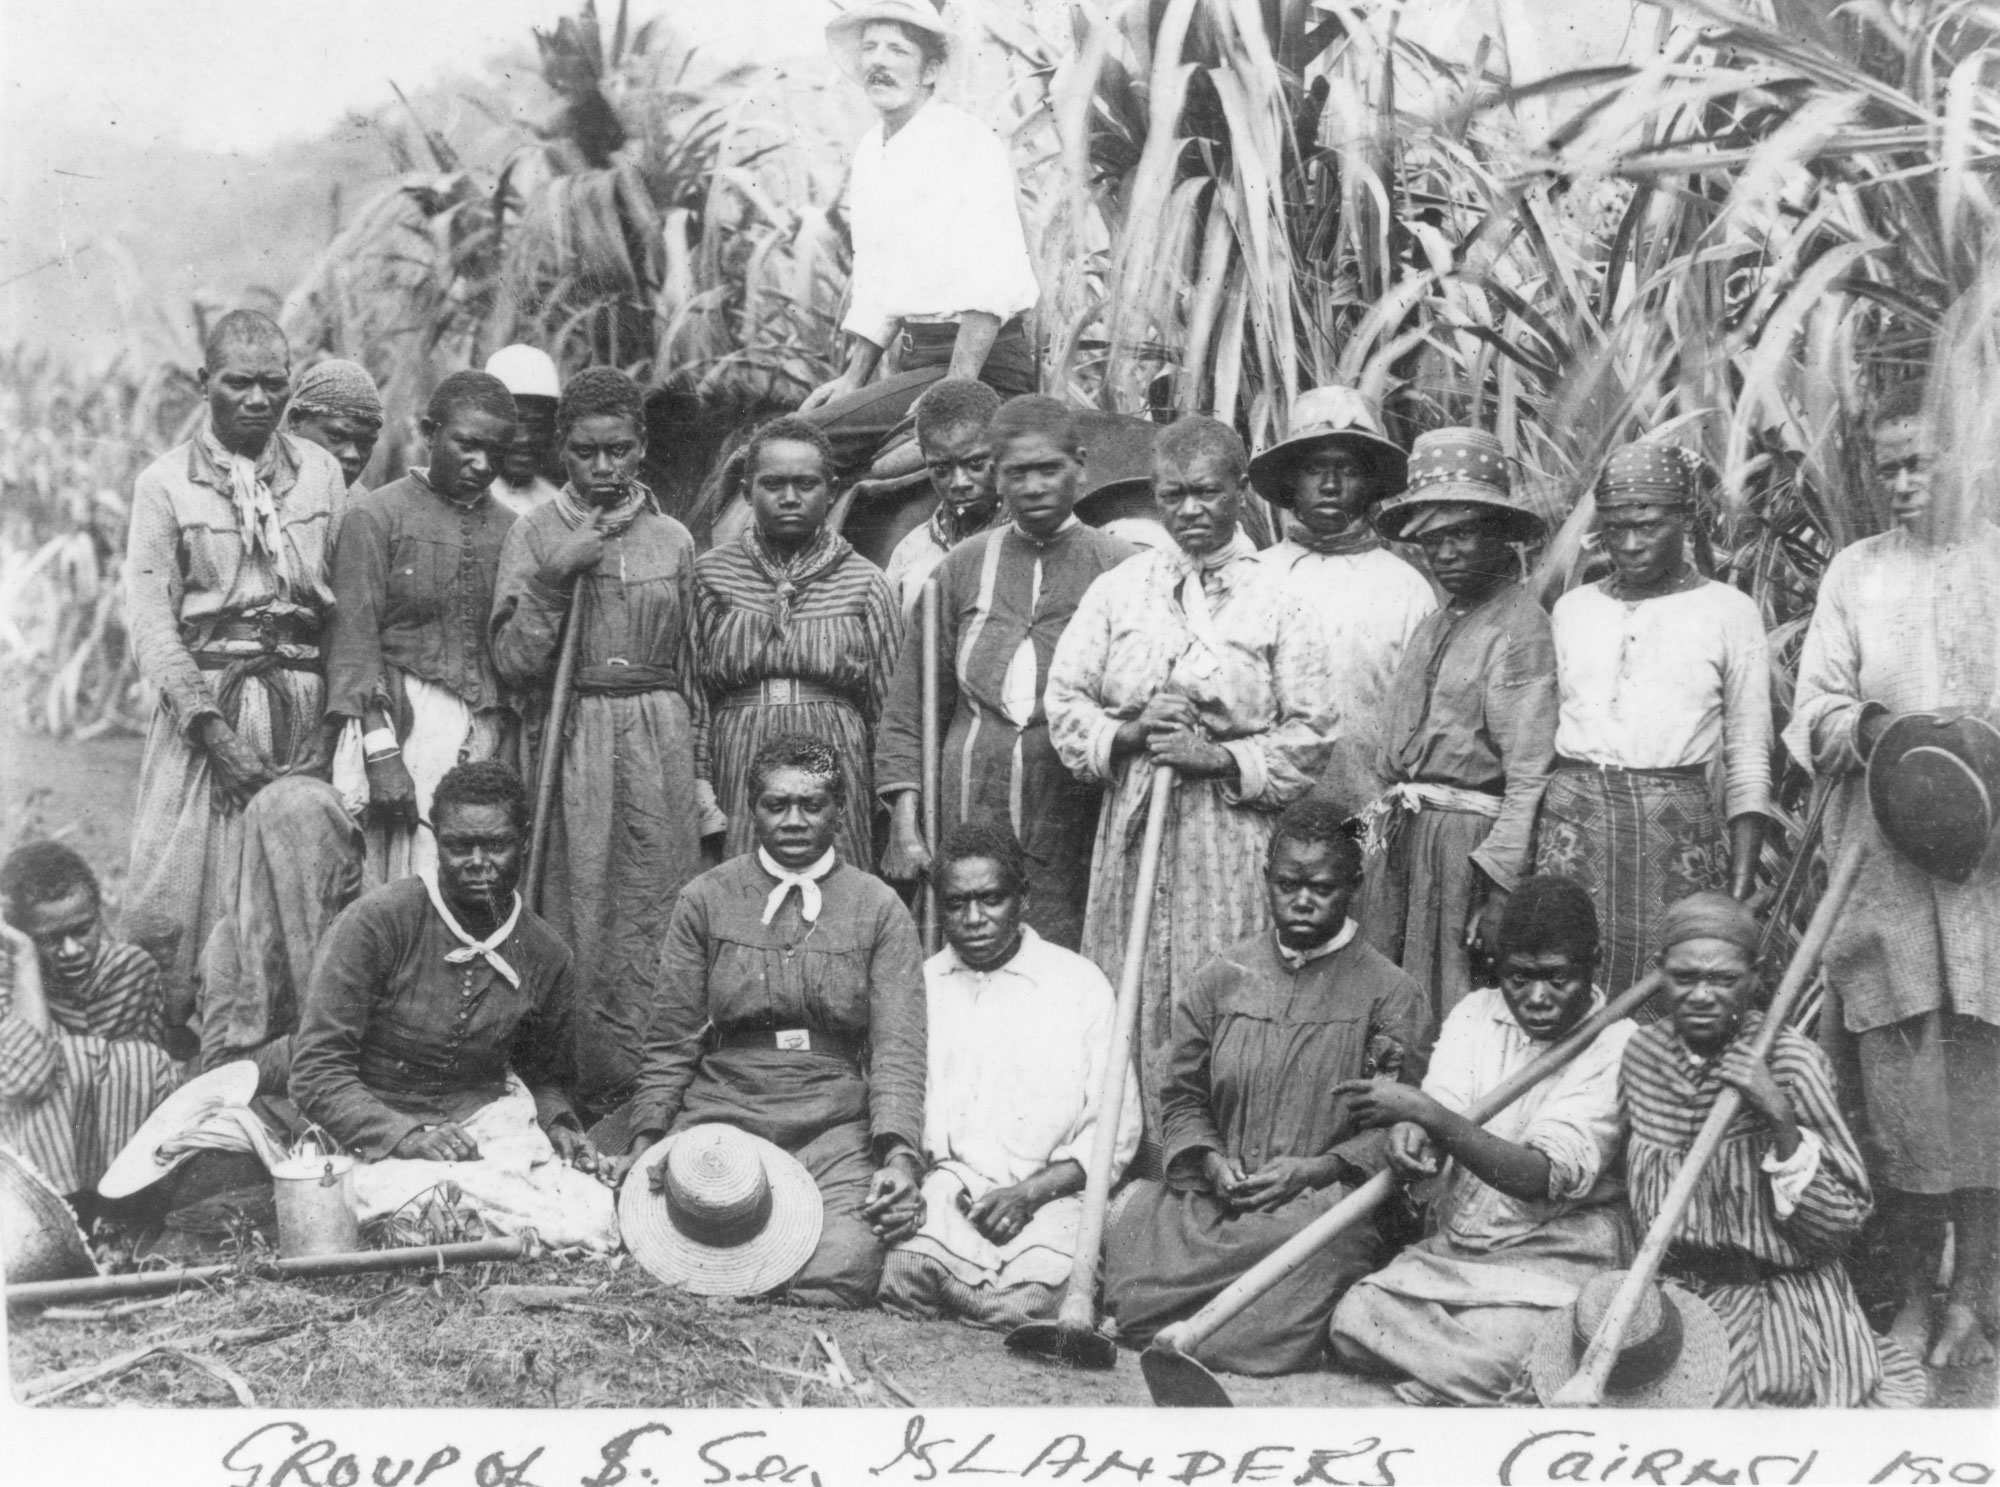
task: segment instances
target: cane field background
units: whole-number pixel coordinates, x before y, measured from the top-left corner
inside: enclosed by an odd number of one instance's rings
[[[1323,381],[1354,382],[1382,399],[1397,437],[1460,421],[1494,428],[1554,533],[1526,562],[1549,598],[1591,571],[1589,488],[1610,449],[1647,434],[1699,450],[1711,470],[1700,561],[1759,602],[1773,639],[1774,703],[1782,727],[1818,579],[1832,553],[1888,520],[1867,475],[1866,405],[1935,358],[1951,375],[1939,407],[1960,488],[1980,499],[2000,469],[1995,170],[2000,164],[2000,5],[1981,0],[1641,4],[1633,59],[1550,75],[1518,75],[1499,35],[1452,57],[1411,37],[1410,4],[1301,0],[964,0],[953,11],[978,42],[947,89],[1011,139],[1044,298],[1036,313],[1046,390],[1081,403],[1166,420],[1191,409],[1234,421],[1254,447],[1276,437],[1298,392]],[[790,406],[831,371],[849,251],[841,203],[845,148],[867,121],[854,90],[786,64],[720,64],[621,4],[533,35],[532,65],[497,68],[447,96],[421,92],[364,121],[377,166],[365,190],[352,129],[323,247],[293,282],[129,311],[124,349],[91,361],[0,347],[0,680],[7,692],[2,847],[32,833],[70,834],[117,888],[146,701],[125,633],[118,578],[132,476],[191,426],[201,328],[232,303],[262,303],[282,318],[300,364],[331,354],[365,362],[390,408],[371,485],[418,457],[414,417],[433,381],[515,339],[545,345],[568,371],[608,361],[653,388],[658,489],[693,523],[714,511],[713,458],[752,421]],[[611,1354],[643,1355],[659,1399],[831,1403],[928,1393],[1038,1403],[1035,1369],[950,1361],[995,1355],[997,1342],[960,1329],[721,1307],[750,1330],[715,1363],[704,1341],[718,1310],[638,1288],[627,1273],[594,1266],[586,1293],[487,1302],[478,1277],[275,1288],[258,1283],[166,1308],[12,1329],[17,1380],[116,1358],[151,1335],[235,1336],[236,1363],[207,1373],[155,1353],[109,1383],[70,1378],[64,1400],[227,1401],[246,1378],[265,1402],[586,1403]],[[1783,953],[1810,911],[1825,869],[1803,837],[1811,787],[1783,758],[1763,869]],[[1939,1381],[1952,1402],[1992,1402],[1990,1367]],[[420,1291],[424,1326],[380,1298]],[[577,1368],[556,1335],[582,1314]],[[500,1284],[575,1283],[555,1269]]]

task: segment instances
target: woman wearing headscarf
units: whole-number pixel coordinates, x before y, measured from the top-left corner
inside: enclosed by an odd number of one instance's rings
[[[872,738],[895,665],[901,634],[900,610],[883,574],[827,524],[832,502],[833,456],[824,434],[804,420],[783,416],[755,431],[742,458],[755,522],[738,538],[699,557],[694,572],[695,646],[711,718],[710,749],[716,796],[728,820],[725,852],[734,856],[752,849],[749,764],[766,741],[782,733],[804,732],[825,738],[834,748],[845,773],[842,814],[835,842],[843,858],[864,872],[873,860]]]
[[[529,695],[543,718],[566,615],[581,627],[542,884],[538,909],[576,953],[577,1098],[589,1114],[603,1113],[628,1097],[648,1019],[659,947],[680,888],[701,870],[700,835],[723,827],[707,777],[705,702],[696,678],[692,633],[694,542],[684,525],[659,511],[636,473],[646,449],[641,391],[615,368],[593,368],[573,379],[559,406],[555,437],[570,478],[559,493],[515,522],[503,544],[492,619],[493,660],[504,683]]]
[[[1700,574],[1687,549],[1695,512],[1696,459],[1676,446],[1640,443],[1613,453],[1596,488],[1595,531],[1614,568],[1609,577],[1563,595],[1552,611],[1560,702],[1553,774],[1542,801],[1536,841],[1536,871],[1575,877],[1593,894],[1604,936],[1603,984],[1615,993],[1642,976],[1665,905],[1698,890],[1726,887],[1741,899],[1752,891],[1769,796],[1772,725],[1769,700],[1769,654],[1761,614],[1749,595]],[[1719,826],[1707,776],[1718,758],[1725,764],[1727,843]]]
[[[350,500],[368,493],[359,482],[376,448],[385,415],[378,387],[365,368],[352,361],[333,359],[316,363],[299,378],[286,405],[286,429],[294,435],[329,451],[340,465]]]
[[[1743,1106],[1703,1171],[1660,1272],[1708,1302],[1728,1332],[1731,1358],[1720,1407],[1805,1407],[1916,1406],[1926,1402],[1927,1384],[1921,1369],[1900,1344],[1871,1332],[1841,1259],[1873,1207],[1868,1179],[1852,1135],[1836,1106],[1828,1064],[1818,1048],[1790,1028],[1780,1031],[1767,1059],[1755,1057],[1750,1046],[1762,1023],[1757,965],[1760,931],[1750,910],[1727,894],[1706,890],[1671,905],[1659,920],[1666,1017],[1641,1027],[1626,1044],[1619,1079],[1620,1104],[1629,1129],[1626,1159],[1631,1217],[1642,1234],[1659,1214],[1715,1101],[1726,1086],[1742,1094]]]
[[[668,928],[634,1100],[617,1122],[633,1134],[628,1157],[609,1163],[602,1174],[614,1182],[663,1135],[710,1122],[733,1125],[780,1146],[809,1169],[824,1201],[820,1244],[784,1293],[798,1303],[849,1308],[873,1304],[887,1246],[911,1237],[919,1223],[926,1056],[926,1005],[920,944],[910,915],[888,885],[847,861],[836,843],[845,814],[848,765],[827,741],[781,733],[764,742],[744,771],[753,829],[752,849],[694,880],[683,890]]]

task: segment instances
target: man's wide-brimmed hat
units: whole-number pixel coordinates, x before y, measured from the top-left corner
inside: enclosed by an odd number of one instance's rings
[[[1528,542],[1540,537],[1545,529],[1542,517],[1518,501],[1512,492],[1507,457],[1496,436],[1479,429],[1452,427],[1429,432],[1418,437],[1409,457],[1406,491],[1378,508],[1375,519],[1377,528],[1388,538],[1408,540],[1452,517],[1446,508],[1471,506],[1498,516],[1510,542]]]
[[[617,1203],[623,1240],[637,1262],[662,1281],[695,1294],[746,1297],[764,1294],[784,1284],[802,1269],[818,1245],[823,1225],[823,1200],[807,1168],[773,1143],[726,1124],[701,1124],[666,1137],[633,1165],[623,1182]],[[652,1172],[663,1167],[663,1192],[652,1192]]]
[[[258,1065],[247,1059],[226,1063],[183,1084],[156,1107],[106,1170],[97,1187],[101,1197],[122,1198],[160,1181],[196,1153],[195,1145],[182,1145],[178,1151],[162,1151],[196,1132],[220,1111],[232,1107],[247,1107],[258,1091]]]
[[[826,27],[826,36],[829,50],[840,69],[858,83],[862,78],[861,49],[862,33],[869,24],[891,22],[920,30],[935,38],[948,57],[952,44],[952,33],[936,7],[927,0],[862,0],[847,8]]]
[[[1310,450],[1321,445],[1343,445],[1367,457],[1380,478],[1377,500],[1392,496],[1405,487],[1409,457],[1387,434],[1378,403],[1356,389],[1336,384],[1308,389],[1292,405],[1287,437],[1254,456],[1248,469],[1254,488],[1271,504],[1289,508],[1293,505],[1293,474],[1300,459]]]
[[[1648,1285],[1631,1320],[1606,1383],[1603,1404],[1611,1408],[1706,1409],[1720,1397],[1729,1362],[1728,1338],[1720,1320],[1705,1302],[1671,1282]],[[1584,1286],[1574,1304],[1550,1315],[1542,1326],[1529,1357],[1530,1380],[1542,1405],[1551,1406],[1558,1390],[1569,1381],[1627,1272],[1618,1270],[1597,1274]]]
[[[2000,802],[2000,731],[1980,718],[1969,716],[1949,718],[1930,713],[1911,713],[1894,718],[1883,731],[1869,756],[1866,783],[1869,802],[1879,830],[1892,847],[1929,874],[1957,885],[1966,882],[1980,865],[1992,844]]]

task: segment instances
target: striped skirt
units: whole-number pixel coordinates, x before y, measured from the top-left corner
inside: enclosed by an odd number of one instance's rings
[[[137,1040],[111,1040],[57,1031],[50,1034],[59,1061],[52,1080],[38,1097],[0,1101],[0,1141],[28,1158],[60,1193],[67,1194],[90,1191],[147,1117],[179,1084],[179,1069],[160,1046]]]
[[[1603,937],[1599,984],[1616,993],[1643,977],[1656,952],[1658,927],[1666,906],[1690,894],[1727,885],[1727,854],[1707,781],[1700,775],[1559,767],[1547,786],[1537,823],[1535,870],[1574,878],[1591,892]],[[1642,1022],[1663,1015],[1659,998],[1637,1015]]]

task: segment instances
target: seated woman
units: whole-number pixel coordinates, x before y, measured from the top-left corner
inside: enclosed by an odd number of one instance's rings
[[[880,1298],[889,1309],[921,1317],[956,1316],[977,1325],[1005,1328],[1053,1315],[1074,1254],[1086,1168],[1097,1133],[1100,1091],[1111,1038],[1115,997],[1101,970],[1082,956],[1045,941],[1025,922],[1028,869],[1022,849],[1004,823],[968,821],[947,834],[936,866],[947,946],[924,965],[928,1006],[925,1153],[931,1165],[922,1186],[922,1228],[888,1255]],[[1128,1067],[1111,1172],[1115,1182],[1137,1151],[1141,1122],[1136,1073]]]
[[[1441,1191],[1428,1212],[1429,1236],[1350,1289],[1333,1314],[1331,1341],[1336,1360],[1352,1368],[1408,1375],[1396,1392],[1411,1403],[1491,1404],[1511,1394],[1545,1317],[1570,1304],[1593,1274],[1625,1263],[1630,1247],[1618,1162],[1622,1139],[1617,1088],[1620,1059],[1635,1024],[1623,1019],[1601,1032],[1581,1056],[1481,1127],[1472,1125],[1461,1112],[1563,1039],[1605,1000],[1591,980],[1599,955],[1599,931],[1590,895],[1572,879],[1541,875],[1524,881],[1508,901],[1496,937],[1500,988],[1472,992],[1446,1017],[1421,1090],[1390,1084],[1345,1086],[1360,1122],[1388,1126],[1387,1160],[1405,1178],[1431,1177],[1449,1160]]]
[[[1202,967],[1175,1003],[1162,1105],[1166,1182],[1140,1182],[1111,1234],[1106,1261],[1106,1304],[1124,1340],[1142,1344],[1164,1327],[1195,1312],[1241,1274],[1333,1205],[1365,1171],[1374,1138],[1355,1121],[1350,1101],[1332,1096],[1335,1085],[1372,1073],[1417,1076],[1430,1031],[1424,989],[1361,940],[1347,910],[1361,882],[1361,847],[1339,808],[1310,797],[1289,807],[1278,820],[1269,850],[1266,885],[1273,927],[1231,946]],[[1380,1240],[1371,1226],[1360,1225],[1320,1251],[1205,1341],[1195,1356],[1212,1369],[1270,1375],[1312,1367],[1323,1357],[1328,1317],[1346,1288],[1380,1263]]]
[[[118,1152],[180,1080],[175,1064],[163,1045],[167,1037],[160,969],[142,949],[114,940],[106,928],[99,880],[80,856],[59,842],[38,841],[18,847],[0,864],[0,1141],[30,1160],[87,1220],[94,1203],[90,1191]]]
[[[738,1126],[792,1153],[811,1173],[825,1201],[822,1237],[811,1259],[785,1290],[785,1299],[804,1304],[859,1308],[874,1302],[886,1247],[916,1232],[923,1123],[925,1012],[920,945],[911,916],[887,885],[841,858],[834,845],[847,810],[848,771],[836,750],[815,737],[783,733],[764,742],[749,764],[746,786],[757,837],[754,850],[696,878],[683,889],[669,924],[634,1101],[622,1112],[635,1134],[631,1152],[606,1173],[615,1181],[662,1135],[709,1121]]]
[[[1635,1031],[1623,1055],[1619,1097],[1629,1129],[1627,1162],[1632,1218],[1642,1233],[1655,1217],[1709,1111],[1725,1085],[1741,1092],[1745,1105],[1703,1173],[1660,1273],[1707,1301],[1729,1333],[1730,1363],[1719,1407],[1806,1407],[1919,1406],[1928,1395],[1921,1367],[1900,1345],[1872,1333],[1840,1259],[1872,1208],[1868,1181],[1854,1139],[1836,1107],[1826,1060],[1818,1048],[1790,1028],[1780,1032],[1768,1061],[1752,1057],[1749,1045],[1761,1022],[1756,964],[1760,932],[1749,910],[1727,894],[1710,890],[1670,905],[1660,926],[1668,1018]]]
[[[517,891],[528,809],[519,777],[501,763],[484,761],[456,766],[442,777],[431,800],[437,867],[377,888],[352,904],[331,927],[310,978],[291,1057],[289,1087],[299,1115],[363,1157],[354,1185],[363,1221],[392,1211],[440,1183],[452,1182],[490,1227],[504,1234],[531,1227],[549,1244],[613,1248],[617,1230],[611,1195],[589,1175],[597,1161],[572,1112],[571,956],[546,923],[525,908]]]

